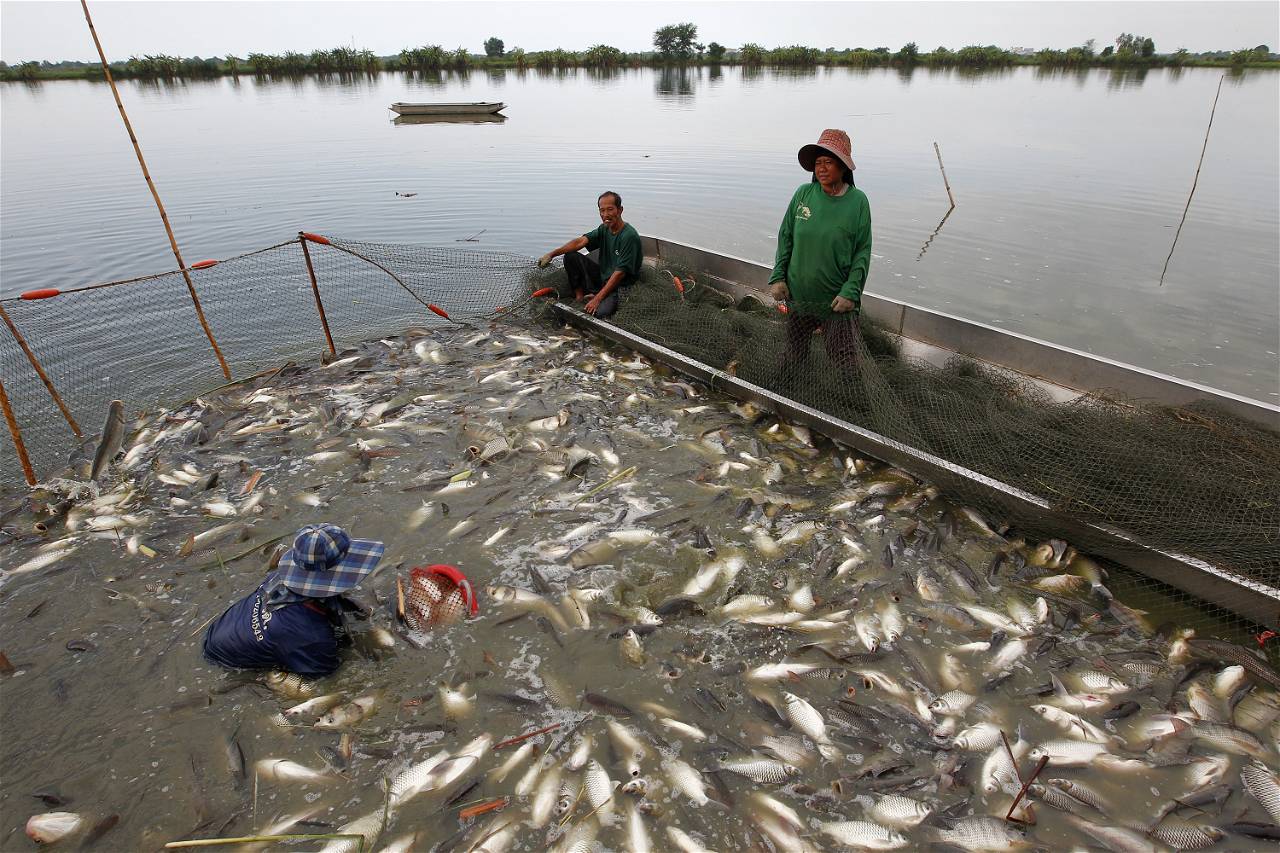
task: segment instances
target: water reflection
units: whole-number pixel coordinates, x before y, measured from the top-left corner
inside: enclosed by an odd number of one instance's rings
[[[469,114],[465,115],[405,115],[397,116],[391,121],[395,125],[448,124],[500,124],[507,121],[507,117],[500,114]]]
[[[1146,66],[1125,66],[1123,67],[1113,67],[1108,75],[1107,86],[1108,90],[1118,90],[1141,87],[1149,71]]]
[[[717,64],[708,66],[708,76],[710,82],[714,83],[722,81],[723,77],[723,70],[721,65]]]
[[[485,70],[490,83],[498,86],[505,84],[506,79],[507,69],[503,68],[490,68]]]
[[[659,69],[655,79],[655,92],[660,99],[682,102],[691,101],[694,96],[698,71],[684,66],[667,65]]]

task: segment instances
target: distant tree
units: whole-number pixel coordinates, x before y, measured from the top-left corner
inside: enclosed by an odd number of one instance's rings
[[[1086,41],[1082,47],[1083,52],[1089,57],[1093,57],[1095,53],[1096,39],[1091,38]]]
[[[1188,50],[1185,48],[1180,48],[1170,57],[1170,64],[1176,67],[1180,67],[1185,64],[1190,55]]]
[[[451,56],[451,63],[454,68],[458,70],[464,70],[470,67],[471,63],[470,56],[465,47],[459,46]]]
[[[1255,47],[1252,52],[1259,55],[1261,57],[1266,57],[1271,53],[1269,46],[1265,44],[1262,44]]]
[[[1151,58],[1155,53],[1155,46],[1153,40],[1148,37],[1143,40],[1140,51],[1143,58]]]
[[[660,58],[669,61],[686,61],[694,55],[697,38],[697,26],[691,23],[680,23],[661,27],[654,32],[653,41],[654,46]]]
[[[484,48],[486,56],[490,58],[501,58],[504,54],[504,41],[496,37],[491,37],[484,42]]]
[[[707,55],[709,60],[714,63],[721,62],[726,52],[726,47],[714,41],[707,45]]]
[[[914,64],[919,61],[919,53],[918,48],[915,42],[907,42],[898,52],[895,58],[901,62],[908,64]]]
[[[228,72],[233,75],[238,74],[242,60],[238,57],[234,55],[228,54],[224,60],[224,64]]]
[[[739,49],[739,57],[743,65],[760,65],[764,60],[766,52],[762,46],[756,43],[746,43]]]
[[[602,44],[591,46],[583,55],[582,60],[583,64],[589,67],[605,69],[614,68],[624,63],[625,55],[618,48]]]
[[[1113,45],[1108,45],[1101,51],[1100,56],[1103,58],[1107,58],[1111,57],[1114,53],[1115,49]]]
[[[509,55],[518,69],[523,69],[527,67],[528,63],[526,53],[523,48],[517,47],[512,49]]]

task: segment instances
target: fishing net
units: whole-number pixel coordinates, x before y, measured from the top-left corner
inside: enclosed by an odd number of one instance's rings
[[[1011,373],[957,356],[940,365],[901,355],[893,338],[867,321],[848,314],[823,317],[825,305],[790,304],[786,314],[751,297],[736,302],[710,287],[664,288],[660,271],[647,286],[632,288],[612,323],[688,356],[824,412],[1048,500],[1052,509],[1086,522],[1118,528],[1155,547],[1186,554],[1272,585],[1280,584],[1280,434],[1207,406],[1162,407],[1100,391],[1056,402],[1043,387]],[[1023,529],[1045,535],[1032,518],[1017,520]],[[982,503],[981,493],[953,496]]]
[[[1152,548],[1183,554],[1236,575],[1238,583],[1280,587],[1280,438],[1275,431],[1207,406],[1164,407],[1101,390],[1064,400],[1022,376],[957,356],[939,363],[903,354],[895,336],[852,314],[828,317],[823,305],[790,304],[788,314],[751,295],[736,299],[706,284],[702,270],[661,266],[646,269],[609,323],[691,358],[843,421],[1046,500],[1052,513],[1012,515],[980,488],[948,489],[947,498],[987,512],[993,525],[1030,538],[1058,535],[1053,518],[1121,530]],[[439,330],[504,322],[544,328],[562,321],[551,300],[530,295],[565,289],[563,269],[538,270],[529,258],[497,252],[330,240],[287,242],[190,273],[234,379],[277,368],[290,359],[338,358],[353,343],[403,333],[407,327]],[[122,399],[129,413],[175,404],[226,382],[178,272],[72,290],[49,299],[0,301],[14,326],[0,331],[0,375],[40,478],[55,476],[71,461],[86,464],[109,400]],[[480,465],[510,450],[496,433],[481,432],[464,449]],[[20,345],[20,334],[84,435],[79,440]],[[14,453],[1,458],[6,488],[19,492],[21,476]],[[1159,584],[1141,578],[1131,583],[1139,591],[1158,590]],[[1087,552],[1092,544],[1086,532],[1075,545]],[[317,305],[324,305],[327,333]]]
[[[435,627],[443,627],[456,623],[469,615],[473,617],[479,613],[478,599],[470,582],[455,567],[438,565],[427,567],[418,567],[411,569],[408,584],[399,584],[403,597],[401,608],[406,624],[415,631],[425,632]]]

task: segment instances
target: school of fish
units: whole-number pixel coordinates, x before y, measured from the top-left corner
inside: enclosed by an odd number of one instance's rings
[[[40,674],[53,652],[16,632],[43,619],[70,579],[92,569],[97,606],[113,608],[111,623],[57,654],[101,655],[117,645],[126,652],[101,675],[146,694],[158,670],[182,693],[146,709],[148,724],[184,733],[162,741],[139,727],[130,743],[183,783],[149,782],[145,766],[120,783],[130,802],[100,805],[107,781],[69,795],[5,739],[3,775],[41,810],[3,799],[0,815],[34,841],[152,850],[173,839],[306,833],[322,851],[669,850],[1179,850],[1264,848],[1280,839],[1280,677],[1260,653],[1171,625],[1116,598],[1105,567],[1063,540],[1032,541],[922,482],[759,409],[709,392],[634,354],[607,349],[568,329],[540,330],[497,324],[484,328],[406,331],[314,364],[289,364],[159,413],[128,418],[113,404],[101,441],[28,496],[0,508],[6,545],[0,563],[5,706]],[[235,597],[251,590],[293,528],[326,519],[389,542],[384,566],[357,593],[373,601],[351,625],[355,645],[340,675],[315,683],[286,673],[226,674],[199,659],[199,629]],[[480,618],[423,634],[395,620],[394,576],[404,565],[453,561],[482,589]],[[151,669],[129,664],[128,631],[161,648]],[[23,727],[76,703],[52,686]],[[217,743],[187,754],[183,736]]]

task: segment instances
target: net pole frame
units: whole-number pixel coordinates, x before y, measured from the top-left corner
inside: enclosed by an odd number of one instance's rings
[[[9,400],[2,381],[0,381],[0,405],[24,473],[24,478],[29,486],[36,486],[37,480],[30,459],[27,453],[20,428],[13,413]]]
[[[160,215],[173,253],[177,261],[201,326],[211,346],[226,379],[231,380],[231,372],[208,323],[198,296],[181,253],[163,204],[145,161],[141,148],[122,101],[110,70],[109,64],[93,23],[86,0],[81,0],[81,5],[107,81],[133,147],[144,177]]]
[[[83,438],[81,429],[28,344],[25,338],[16,326],[4,308],[0,303],[0,316],[42,382],[74,433],[77,438]]]
[[[312,291],[329,350],[331,355],[336,357],[336,350],[318,285],[317,279],[305,236],[303,232],[299,232],[298,240],[301,246],[310,281]]]

